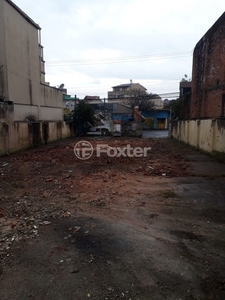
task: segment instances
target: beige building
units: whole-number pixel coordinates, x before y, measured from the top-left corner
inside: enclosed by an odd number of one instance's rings
[[[129,84],[123,84],[112,87],[113,89],[113,91],[109,91],[108,94],[108,102],[112,102],[110,101],[117,102],[122,102],[120,101],[127,97],[130,91],[130,90],[135,89],[139,89],[144,91],[148,90],[145,87],[138,83],[133,83],[131,79]]]
[[[63,94],[61,90],[50,86],[45,81],[45,65],[43,55],[43,48],[41,45],[41,28],[17,6],[10,0],[0,0],[0,156],[21,150],[39,146],[43,144],[70,136],[71,132],[70,126],[63,121]]]
[[[138,89],[144,91],[144,92],[148,90],[145,87],[138,83],[133,83],[131,79],[129,84],[123,84],[116,86],[113,87],[113,91],[109,91],[108,94],[108,102],[111,103],[118,103],[123,102],[124,98],[130,97],[129,96],[129,92],[133,89]],[[160,97],[156,97],[156,98],[150,100],[154,103],[153,109],[162,109],[163,107],[163,102]]]
[[[154,105],[153,108],[156,109],[163,109],[163,104],[164,106],[163,101],[159,96],[159,98],[151,99],[151,101],[152,101]]]
[[[83,100],[86,104],[100,104],[104,102],[100,99],[100,97],[98,96],[89,96],[87,94]]]
[[[1,122],[9,123],[15,121],[63,121],[63,115],[62,109],[63,105],[63,99],[62,92],[58,89],[49,86],[45,81],[45,71],[43,55],[43,48],[41,45],[41,28],[17,6],[10,0],[0,0],[0,105],[4,108],[5,114],[0,116]]]

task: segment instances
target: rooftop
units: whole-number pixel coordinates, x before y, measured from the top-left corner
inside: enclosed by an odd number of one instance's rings
[[[127,84],[123,84],[115,86],[113,86],[113,88],[126,87],[128,87],[132,85],[134,83],[129,83]]]
[[[146,91],[147,89],[145,87],[138,83],[135,83],[131,82],[129,83],[123,84],[111,87],[114,89],[115,88],[124,88],[122,87],[127,88],[132,86],[132,85],[136,86],[134,85],[138,85],[142,86]]]
[[[86,95],[84,99],[85,100],[99,100],[99,96],[90,96]]]
[[[38,29],[41,30],[41,27],[36,23],[24,12],[13,2],[10,0],[6,0],[9,4],[21,14],[28,22]]]

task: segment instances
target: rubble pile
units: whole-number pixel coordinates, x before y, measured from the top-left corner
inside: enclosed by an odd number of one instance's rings
[[[151,150],[146,157],[109,157],[105,154],[98,158],[95,152],[90,159],[83,161],[75,157],[74,152],[74,146],[77,141],[35,149],[10,156],[0,158],[0,221],[1,225],[0,232],[0,254],[6,252],[15,242],[38,237],[40,226],[45,226],[51,222],[51,218],[70,216],[66,205],[66,201],[80,201],[78,194],[87,192],[87,197],[92,198],[91,206],[106,206],[104,195],[105,188],[108,188],[107,193],[110,194],[110,183],[115,184],[120,183],[125,178],[123,185],[126,183],[126,174],[152,177],[157,176],[174,177],[187,175],[188,171],[187,164],[183,158],[177,153],[172,152],[167,149],[164,142],[159,140],[135,139],[124,138],[118,139],[111,138],[107,139],[90,140],[95,151],[98,143],[107,144],[111,147],[127,147],[128,144],[132,147],[150,147]],[[98,197],[97,201],[95,198],[95,193]]]

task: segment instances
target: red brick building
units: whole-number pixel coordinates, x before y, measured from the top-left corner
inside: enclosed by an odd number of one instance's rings
[[[196,45],[194,51],[193,60],[192,83],[192,91],[190,109],[190,119],[224,118],[225,118],[225,11],[221,16]]]

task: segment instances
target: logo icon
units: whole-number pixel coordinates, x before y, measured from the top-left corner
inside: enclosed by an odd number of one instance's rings
[[[86,160],[89,159],[93,154],[93,150],[94,152],[93,146],[87,141],[79,141],[74,147],[74,153],[77,158],[82,160]]]

